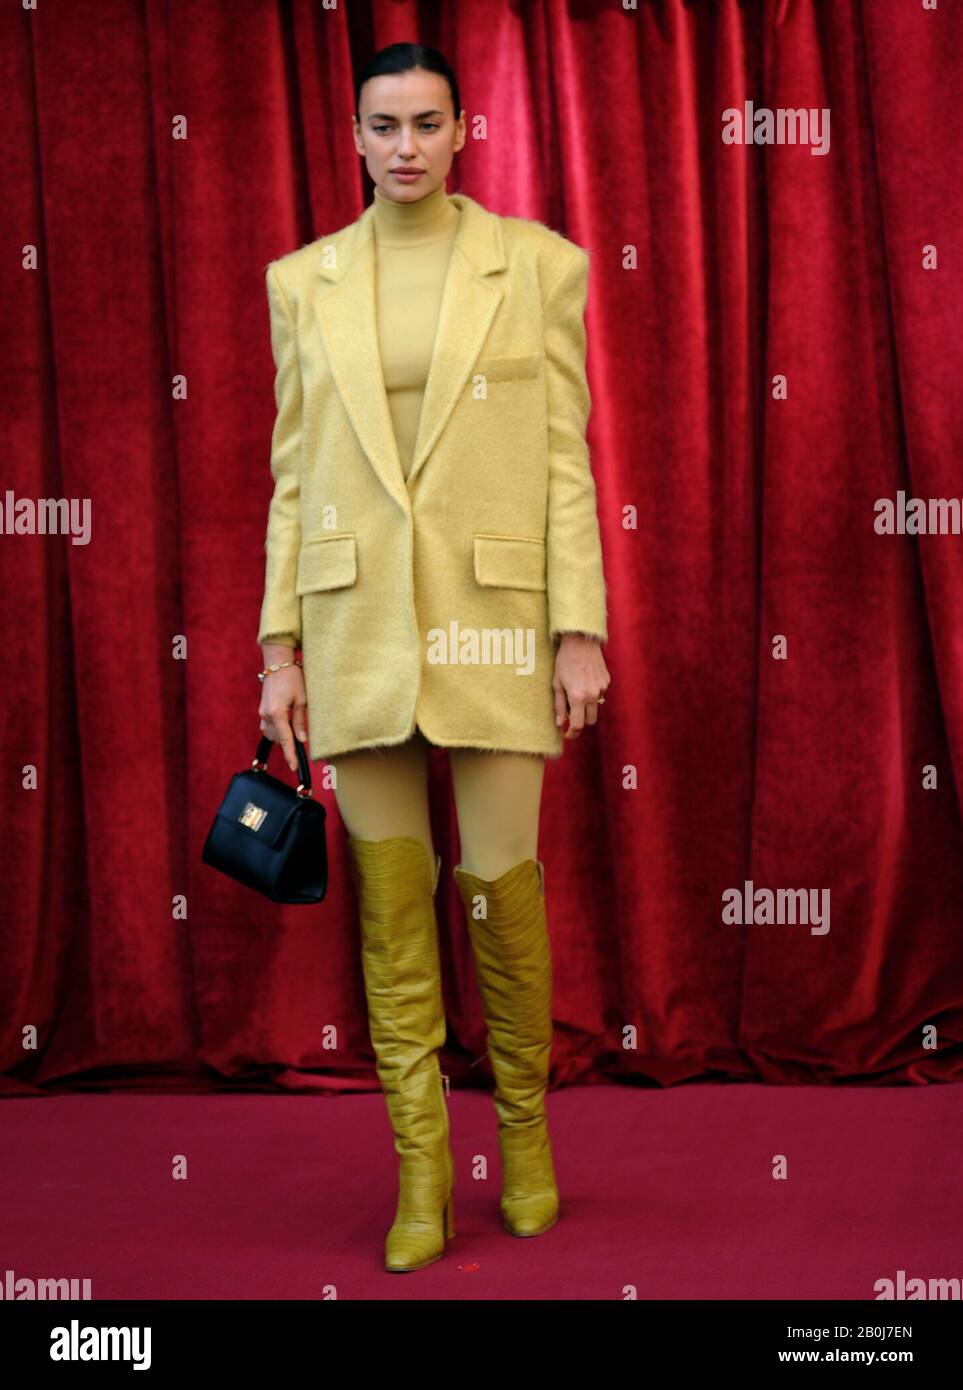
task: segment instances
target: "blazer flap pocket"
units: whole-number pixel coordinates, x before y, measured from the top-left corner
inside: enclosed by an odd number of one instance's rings
[[[515,356],[487,356],[478,360],[473,370],[472,376],[483,375],[489,381],[507,381],[534,378],[538,376],[543,358],[541,352],[536,354]]]
[[[474,539],[474,566],[475,578],[480,585],[546,591],[546,547],[544,539],[488,534],[475,534]]]
[[[353,585],[357,580],[356,538],[353,532],[314,539],[305,543],[299,553],[295,594],[299,595]]]

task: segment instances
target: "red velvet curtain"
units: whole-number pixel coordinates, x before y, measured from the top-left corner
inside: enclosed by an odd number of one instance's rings
[[[2,377],[5,476],[0,607],[7,664],[0,722],[6,910],[0,919],[0,1067],[8,1094],[72,1086],[238,1084],[339,1089],[375,1086],[342,829],[328,789],[331,892],[319,909],[277,908],[200,863],[201,845],[230,774],[250,761],[258,737],[256,667],[273,400],[264,264],[358,216],[371,195],[350,138],[351,68],[386,43],[413,38],[442,48],[460,75],[470,137],[449,182],[499,213],[542,219],[590,250],[590,432],[611,601],[610,691],[601,722],[547,771],[541,836],[555,965],[555,1083],[620,1078],[664,1084],[704,1075],[777,1081],[917,1082],[963,1078],[963,882],[959,788],[963,785],[963,536],[878,534],[877,498],[962,496],[960,358],[963,168],[959,99],[963,20],[948,0],[720,0],[716,3],[468,0],[431,4],[245,0],[61,0],[29,12],[9,0],[0,13],[3,91]],[[485,1035],[450,869],[458,852],[446,759],[432,762],[450,1045],[443,1062],[456,1083],[478,1079]],[[724,143],[723,111],[757,107],[829,110],[830,147]],[[830,928],[724,921],[724,893],[757,889],[829,892]],[[88,501],[90,537],[12,534],[11,500]]]

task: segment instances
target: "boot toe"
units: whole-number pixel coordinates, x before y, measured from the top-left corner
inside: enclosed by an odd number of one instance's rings
[[[543,1234],[555,1224],[558,1218],[559,1206],[558,1198],[550,1193],[543,1196],[502,1201],[502,1212],[504,1224],[511,1234],[519,1236],[531,1236]]]
[[[441,1258],[444,1252],[445,1240],[440,1231],[436,1234],[421,1234],[410,1231],[390,1231],[385,1244],[385,1269],[390,1272],[407,1272],[421,1268]]]

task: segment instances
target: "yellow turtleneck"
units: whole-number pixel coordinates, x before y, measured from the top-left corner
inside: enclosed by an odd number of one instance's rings
[[[404,203],[391,200],[375,188],[373,217],[376,251],[376,286],[377,326],[382,370],[397,445],[406,479],[411,469],[426,382],[432,359],[444,287],[460,213],[442,185],[418,201]]]

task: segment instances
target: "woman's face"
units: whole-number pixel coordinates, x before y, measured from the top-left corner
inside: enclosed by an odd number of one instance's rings
[[[401,202],[416,202],[444,184],[454,156],[464,145],[466,132],[464,113],[454,120],[450,87],[442,75],[416,68],[403,73],[374,77],[363,85],[360,95],[360,120],[352,117],[356,149],[363,157],[372,180],[384,197]],[[415,171],[410,178],[400,177],[399,170]]]

